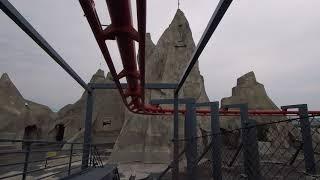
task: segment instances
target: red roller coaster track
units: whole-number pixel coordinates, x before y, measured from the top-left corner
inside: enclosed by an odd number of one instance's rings
[[[80,0],[80,3],[102,53],[112,75],[115,83],[124,103],[131,112],[142,114],[174,114],[174,109],[162,109],[161,107],[148,104],[145,104],[144,100],[145,70],[145,44],[146,22],[146,0],[136,0],[138,27],[137,31],[133,26],[130,0],[106,0],[111,21],[110,25],[103,29],[96,11],[94,1],[92,0]],[[121,72],[117,73],[112,60],[106,44],[105,40],[116,40],[118,45],[119,50],[123,66],[123,70]],[[296,115],[300,113],[298,111],[262,110],[249,110],[249,115]],[[239,115],[239,111],[231,110],[220,110],[220,114],[223,115],[235,116]],[[137,63],[134,41],[137,41],[139,45],[139,57],[138,59],[139,63]],[[126,89],[123,89],[119,80],[125,77],[128,85]],[[210,110],[197,110],[197,115],[210,115]],[[309,115],[320,115],[320,111],[309,111]],[[186,110],[179,110],[180,113],[184,113]]]

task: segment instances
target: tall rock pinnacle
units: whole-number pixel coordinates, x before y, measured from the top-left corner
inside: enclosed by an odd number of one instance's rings
[[[173,120],[171,116],[143,116],[126,112],[124,125],[115,145],[114,151],[110,159],[115,162],[130,162],[137,161],[149,163],[168,163],[171,158],[171,154],[172,144],[170,140],[172,138]],[[146,34],[146,83],[177,83],[188,63],[195,48],[195,45],[189,24],[182,10],[178,10],[168,28],[164,32],[155,46],[151,39],[150,34]],[[180,93],[180,97],[189,97],[196,98],[197,101],[209,101],[204,89],[203,79],[199,71],[198,63],[196,63]],[[146,99],[147,103],[151,98],[173,98],[172,90],[146,90]],[[183,118],[180,119],[181,135],[183,137]]]
[[[254,72],[251,71],[242,76],[237,79],[237,85],[232,88],[232,96],[221,99],[221,105],[238,104],[247,103],[249,109],[259,109],[276,110],[280,110],[275,104],[268,96],[263,84],[257,82]],[[266,141],[274,143],[282,142],[282,145],[286,147],[288,146],[288,140],[287,138],[289,133],[287,129],[294,129],[288,127],[284,128],[280,126],[287,125],[289,124],[280,124],[276,124],[267,126],[262,126],[258,127],[258,141]],[[220,118],[221,120],[221,128],[229,130],[236,129],[241,127],[240,122],[240,116],[225,116]],[[283,120],[286,118],[282,116],[272,116],[274,117],[266,116],[249,117],[253,119],[259,124],[273,122]],[[235,142],[235,141],[239,143],[239,133],[233,136]],[[277,133],[277,136],[271,133]],[[272,139],[274,138],[279,138],[276,140]],[[274,147],[278,147],[277,143]],[[236,145],[234,142],[233,145]]]
[[[16,133],[17,130],[22,128],[21,123],[17,123],[21,120],[22,121],[22,117],[25,112],[24,109],[25,109],[24,105],[25,101],[24,99],[18,90],[12,82],[9,77],[8,74],[5,73],[1,76],[0,81],[0,117],[1,123],[0,128],[0,132],[12,132]]]

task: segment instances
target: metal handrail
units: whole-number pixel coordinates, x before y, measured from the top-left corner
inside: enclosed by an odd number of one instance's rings
[[[75,142],[59,141],[54,141],[38,140],[31,140],[15,139],[10,139],[0,138],[0,142],[17,142],[32,143],[44,143],[51,144],[49,143],[56,144],[84,144],[80,142]]]
[[[49,160],[53,160],[66,158],[70,157],[70,155],[66,155],[64,156],[57,156],[56,158],[56,156],[44,159],[32,161],[28,161],[28,163],[45,162],[43,161]],[[4,164],[0,164],[0,167],[11,166],[16,165],[23,164],[26,162],[16,162],[18,163]],[[79,154],[75,153],[71,155],[73,156],[71,157],[78,156],[82,156],[82,154]]]
[[[82,156],[83,154],[78,152],[79,150],[83,150],[83,148],[76,148],[75,144],[76,145],[82,145],[85,143],[75,142],[69,142],[61,141],[57,142],[40,140],[27,140],[5,139],[0,139],[0,142],[23,143],[25,147],[21,150],[17,150],[9,151],[7,150],[0,152],[0,156],[8,156],[14,154],[21,154],[25,156],[24,161],[15,162],[11,162],[6,164],[0,164],[1,169],[2,168],[10,166],[14,167],[18,166],[23,168],[22,172],[17,173],[9,175],[3,176],[0,175],[0,179],[5,179],[14,177],[18,176],[22,176],[22,180],[26,179],[27,175],[30,174],[41,171],[54,168],[55,167],[63,166],[63,169],[58,172],[49,175],[48,177],[56,174],[60,174],[67,171],[66,175],[70,176],[78,172],[71,172],[72,168],[73,169],[79,168],[80,166],[74,168],[76,162],[80,162],[84,159],[73,159],[73,157]],[[97,144],[88,144],[91,146],[90,157],[93,164],[88,168],[103,167],[104,165],[99,153],[108,152],[104,151],[98,150],[97,146],[105,145],[109,145],[112,143],[101,143]],[[61,154],[56,154],[53,156],[42,159],[36,159],[32,160],[31,157],[32,153],[42,153],[51,152],[54,151]],[[47,162],[57,159],[66,159],[66,161],[55,165],[47,166]],[[44,167],[30,170],[29,166],[30,164],[35,163],[40,163],[40,165],[46,161]],[[69,149],[58,149],[55,145],[63,145],[65,144],[70,144]],[[47,147],[37,146],[33,145],[39,145],[39,143],[46,145],[50,145],[45,149],[40,149]],[[47,176],[41,177],[41,174],[38,178],[41,179],[46,178]],[[83,173],[84,168],[78,171]],[[49,146],[54,144],[54,148]]]
[[[49,150],[37,150],[31,151],[33,150],[27,151],[22,150],[20,151],[6,151],[0,152],[0,155],[5,154],[13,154],[24,153],[28,152],[31,153],[35,153],[48,152],[52,151],[61,152],[67,152],[70,150],[63,150],[55,149],[51,149]],[[79,150],[84,150],[82,149],[72,149],[76,151]]]

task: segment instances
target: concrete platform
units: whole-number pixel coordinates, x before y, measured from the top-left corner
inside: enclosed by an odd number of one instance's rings
[[[79,174],[70,178],[66,178],[69,180],[120,180],[120,178],[118,172],[117,165],[105,165],[104,167],[100,168],[93,168],[81,174]]]

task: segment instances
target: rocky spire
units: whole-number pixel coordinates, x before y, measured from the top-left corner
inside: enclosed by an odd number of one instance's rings
[[[263,84],[257,82],[255,75],[253,71],[252,71],[245,74],[237,79],[237,84],[236,86],[232,88],[232,95],[231,97],[223,98],[221,103],[223,104],[238,103],[248,103],[249,107],[249,108],[254,109],[278,109],[278,108],[274,103],[268,96],[265,89]]]
[[[103,82],[105,79],[104,71],[100,69],[97,70],[97,71],[92,77],[90,81],[91,83],[96,82],[94,83]]]
[[[24,139],[25,128],[28,126],[35,126],[36,128],[35,133],[39,139],[43,139],[47,138],[48,133],[49,123],[53,121],[54,117],[54,113],[46,106],[39,104],[33,102],[25,99],[10,79],[7,73],[3,73],[0,79],[0,137],[12,139]]]
[[[24,100],[22,96],[16,87],[12,82],[7,73],[3,73],[0,79],[0,96],[1,100],[0,104],[3,103],[8,104],[6,103],[15,104],[20,101],[24,101]],[[22,104],[24,104],[23,102]],[[5,100],[6,99],[8,100]]]
[[[146,49],[146,53],[145,55],[146,57],[150,56],[150,53],[151,55],[155,47],[155,45],[152,40],[151,37],[150,33],[146,33],[146,37],[145,42],[146,47],[149,47],[147,48]]]
[[[248,103],[249,109],[258,109],[275,110],[279,110],[279,109],[267,94],[263,84],[257,82],[255,75],[253,71],[252,71],[245,74],[237,79],[237,85],[232,88],[232,96],[221,99],[221,105],[236,104]],[[293,128],[280,128],[278,123],[273,126],[265,126],[258,128],[258,141],[267,141],[272,142],[272,144],[279,142],[283,143],[282,145],[288,147],[288,142],[287,138],[289,133],[287,130]],[[229,130],[233,129],[240,128],[240,117],[224,116],[221,119],[221,128]],[[282,120],[286,118],[282,116],[277,117],[263,116],[255,116],[250,118],[254,119],[258,123],[265,123]],[[274,134],[270,135],[267,133],[275,133],[276,131],[279,136],[277,141],[270,138],[275,138]],[[239,133],[232,137],[234,138],[234,142],[239,142]],[[236,146],[236,143],[232,144]],[[273,130],[268,130],[271,128]]]
[[[255,75],[253,71],[251,71],[247,73],[237,79],[237,86],[248,86],[252,84],[256,84],[257,83]]]
[[[150,71],[159,73],[155,80],[158,80],[162,82],[177,82],[179,79],[190,58],[195,47],[194,41],[192,35],[191,28],[190,30],[189,24],[183,12],[178,9],[172,21],[169,26],[161,36],[156,46],[156,48],[150,58],[157,59],[157,65],[153,64],[151,68],[147,67]],[[193,71],[198,73],[200,75],[198,68],[198,64],[196,64]]]
[[[145,116],[134,114],[127,112],[125,116],[125,123],[115,145],[114,152],[110,158],[111,161],[118,162],[127,162],[140,161],[150,163],[168,163],[171,158],[171,153],[172,123],[172,116]],[[146,82],[167,83],[177,83],[187,65],[195,48],[195,44],[193,40],[192,33],[187,20],[183,12],[178,9],[172,21],[155,46],[148,33],[146,37]],[[209,101],[204,89],[203,79],[200,74],[197,62],[194,67],[181,92],[181,97],[194,97],[199,101]],[[172,90],[147,90],[146,95],[147,93],[146,102],[151,98],[173,98]]]
[[[113,81],[113,78],[111,73],[109,72],[108,71],[106,78],[107,81]]]
[[[0,79],[0,82],[7,81],[9,80],[10,82],[10,79],[7,73],[3,73]]]

